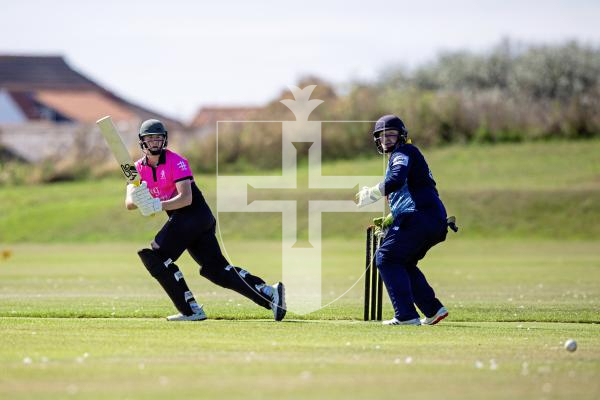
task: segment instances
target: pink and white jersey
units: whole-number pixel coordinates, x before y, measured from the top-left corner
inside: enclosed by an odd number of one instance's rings
[[[162,201],[168,200],[177,195],[176,182],[188,179],[193,180],[193,176],[187,160],[176,153],[169,150],[164,150],[160,155],[158,163],[156,167],[148,165],[146,157],[144,157],[135,162],[136,168],[140,175],[142,181],[145,181],[152,196],[158,198]]]

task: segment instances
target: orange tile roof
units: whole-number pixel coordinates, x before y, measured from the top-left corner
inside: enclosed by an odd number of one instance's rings
[[[93,123],[101,117],[107,115],[111,115],[114,120],[130,121],[139,119],[138,116],[126,107],[106,97],[97,91],[80,91],[58,90],[40,90],[35,93],[36,100],[58,111],[71,119],[87,123]]]

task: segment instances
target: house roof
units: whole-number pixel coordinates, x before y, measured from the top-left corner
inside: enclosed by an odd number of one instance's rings
[[[99,115],[111,115],[114,120],[133,120],[139,117],[127,107],[111,100],[96,91],[89,91],[41,90],[36,93],[36,99],[42,103],[47,105],[64,115],[70,119],[86,123],[93,123],[99,119]]]
[[[39,119],[40,115],[39,110],[31,94],[27,92],[14,91],[12,92],[8,92],[11,97],[28,119]]]
[[[77,89],[98,89],[103,90],[99,85],[69,67],[63,58],[59,56],[22,56],[0,55],[0,86],[8,89],[23,90],[46,88]]]
[[[62,56],[38,56],[0,55],[0,87],[8,90],[15,101],[30,119],[40,119],[35,100],[71,119],[81,122],[93,122],[105,115],[111,115],[115,119],[138,119],[159,118],[172,129],[181,128],[182,124],[176,120],[128,101],[101,86],[77,71],[71,68]]]

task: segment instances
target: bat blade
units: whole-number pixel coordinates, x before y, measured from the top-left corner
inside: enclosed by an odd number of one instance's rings
[[[107,144],[116,160],[119,164],[123,174],[128,183],[139,184],[138,173],[135,167],[135,165],[125,145],[110,116],[105,116],[96,122]]]

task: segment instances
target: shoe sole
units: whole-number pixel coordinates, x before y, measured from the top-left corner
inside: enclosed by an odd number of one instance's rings
[[[279,321],[283,320],[287,312],[285,300],[285,287],[283,283],[280,283],[277,287],[278,298],[278,302],[277,306],[277,310],[275,313],[275,321]]]
[[[384,321],[383,320],[382,325],[387,326],[420,326],[423,324],[419,321],[417,324],[413,319],[409,324],[409,321],[404,321],[396,323],[388,323],[392,320],[388,321]]]
[[[183,319],[185,318],[177,319],[169,319],[169,317],[165,318],[170,322],[190,322],[199,321],[203,321],[207,319],[207,316],[204,316],[204,318],[190,319]]]
[[[434,320],[430,323],[424,325],[434,325],[438,323],[448,316],[448,314],[450,313],[446,312],[444,314],[437,316],[435,320]]]

